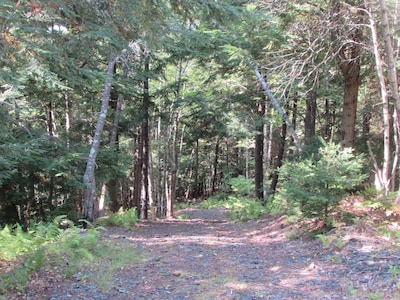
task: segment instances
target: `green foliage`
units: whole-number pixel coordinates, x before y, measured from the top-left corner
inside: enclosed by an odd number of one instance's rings
[[[20,225],[16,225],[14,229],[11,226],[7,225],[0,232],[0,260],[12,260],[21,255],[30,251],[34,248],[34,243],[32,240],[32,235],[23,231],[22,227]]]
[[[103,227],[98,227],[85,230],[77,227],[63,216],[59,216],[49,223],[32,224],[32,230],[25,233],[18,226],[12,230],[8,227],[4,228],[0,234],[1,238],[0,259],[11,261],[10,265],[14,266],[12,270],[0,276],[0,293],[11,290],[24,290],[29,279],[31,273],[40,269],[49,270],[56,270],[66,277],[76,276],[77,278],[86,279],[97,285],[100,289],[105,290],[111,287],[114,274],[126,265],[135,263],[143,257],[135,248],[123,243],[110,243],[102,242],[99,238],[99,231]],[[60,224],[69,227],[64,230],[59,228]]]
[[[329,237],[323,234],[319,234],[315,236],[320,239],[323,244],[323,248],[326,249],[328,249],[330,246],[331,241]]]
[[[388,272],[393,278],[398,278],[400,274],[400,267],[398,266],[390,266]]]
[[[339,202],[346,194],[350,190],[354,188],[367,177],[361,173],[363,158],[361,155],[357,156],[353,154],[350,148],[340,149],[340,146],[333,143],[325,144],[320,148],[318,154],[308,159],[296,162],[286,162],[280,170],[280,173],[283,179],[282,190],[282,195],[293,207],[298,207],[304,216],[309,217],[322,217],[326,220],[330,211],[336,208]]]
[[[347,289],[347,293],[346,293],[348,297],[355,297],[357,294],[356,288],[355,290],[353,283],[352,285],[351,283]]]
[[[366,295],[368,300],[379,300],[384,299],[385,295],[385,293],[383,292],[377,291],[375,292],[371,292]]]
[[[107,216],[100,218],[96,221],[96,225],[97,224],[105,226],[120,226],[125,228],[126,229],[132,229],[135,224],[139,221],[137,214],[136,208],[132,208],[125,212],[122,207],[121,207],[117,213],[111,213]]]
[[[397,196],[397,192],[392,192],[387,195],[384,195],[384,191],[380,191],[376,190],[376,187],[372,184],[366,184],[360,192],[364,199],[363,204],[363,206],[374,209],[390,209],[393,205],[394,201],[393,201]]]
[[[221,197],[217,195],[209,198],[201,203],[201,207],[205,209],[214,208],[224,208],[229,210],[229,216],[232,220],[239,221],[255,220],[259,219],[262,215],[267,213],[267,209],[259,202],[254,199],[238,196],[230,195],[226,197]]]
[[[254,187],[253,180],[249,179],[247,179],[242,175],[240,175],[234,178],[230,178],[227,182],[227,183],[230,187],[230,189],[235,195],[242,196],[250,195],[252,190],[254,189]]]
[[[64,216],[59,216],[50,223],[44,223],[32,224],[31,228],[28,232],[24,232],[19,225],[12,229],[7,225],[0,233],[0,260],[13,261],[15,266],[11,271],[1,275],[0,292],[3,292],[9,289],[16,289],[20,290],[24,289],[31,272],[38,270],[43,267],[51,267],[58,266],[62,268],[66,276],[69,276],[78,270],[83,262],[92,261],[95,257],[98,245],[98,238],[100,227],[84,230],[76,226]],[[60,228],[60,225],[69,227],[64,230]]]

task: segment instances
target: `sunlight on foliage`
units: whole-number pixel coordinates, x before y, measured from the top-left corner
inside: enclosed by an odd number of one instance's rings
[[[201,203],[201,207],[205,209],[216,208],[224,208],[229,210],[229,216],[232,220],[243,221],[251,220],[255,220],[259,219],[262,215],[267,213],[267,209],[259,202],[254,199],[242,197],[231,195],[224,197],[218,196],[220,195],[216,195],[209,198]]]
[[[133,229],[133,225],[137,224],[139,220],[137,213],[136,208],[132,208],[125,212],[122,207],[121,207],[117,213],[111,213],[107,216],[100,218],[96,220],[96,224],[106,226],[114,226],[118,227],[120,226],[125,228],[126,229]]]
[[[14,267],[9,272],[2,274],[0,284],[0,292],[11,289],[22,290],[25,288],[31,272],[38,270],[43,267],[50,268],[60,267],[63,271],[65,276],[69,276],[78,270],[83,262],[93,261],[97,254],[99,231],[104,228],[98,227],[84,230],[76,226],[64,216],[58,216],[50,223],[44,223],[32,224],[30,229],[25,233],[19,225],[13,229],[7,226],[0,232],[0,260],[10,261]],[[60,224],[67,227],[66,229],[60,228]]]

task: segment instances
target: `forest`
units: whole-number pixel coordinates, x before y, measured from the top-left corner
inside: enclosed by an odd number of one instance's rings
[[[400,102],[398,76],[400,43],[398,25],[400,10],[398,0],[332,0],[328,1],[234,0],[149,0],[141,1],[119,0],[2,0],[0,6],[0,141],[0,225],[20,223],[25,229],[32,222],[49,221],[62,214],[74,221],[84,219],[90,222],[109,214],[133,210],[140,219],[174,217],[174,205],[237,195],[269,209],[296,211],[306,216],[327,218],[345,195],[369,195],[379,203],[399,201]]]

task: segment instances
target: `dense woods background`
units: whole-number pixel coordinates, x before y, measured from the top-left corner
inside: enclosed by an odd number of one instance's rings
[[[399,55],[399,2],[395,0],[266,1],[160,0],[131,1],[127,0],[46,0],[16,1],[2,0],[0,6],[0,220],[1,224],[46,220],[66,213],[73,221],[83,217],[91,221],[106,213],[135,208],[141,218],[173,216],[174,203],[206,198],[216,193],[233,193],[232,180],[252,187],[245,192],[264,205],[285,205],[297,196],[293,184],[314,186],[307,192],[318,196],[311,201],[298,198],[304,213],[316,210],[328,211],[328,205],[337,203],[342,195],[339,191],[357,193],[372,189],[384,198],[399,190],[399,125],[400,103],[398,79]]]

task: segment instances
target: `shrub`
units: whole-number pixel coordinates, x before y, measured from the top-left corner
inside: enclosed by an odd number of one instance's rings
[[[341,149],[339,145],[332,143],[328,143],[323,142],[323,146],[319,148],[318,154],[302,161],[290,162],[286,162],[280,170],[280,173],[283,179],[282,190],[283,197],[293,206],[297,206],[305,217],[318,217],[322,218],[326,221],[329,213],[336,208],[340,200],[346,195],[348,191],[360,184],[367,177],[361,173],[363,157],[354,155],[351,148]]]

